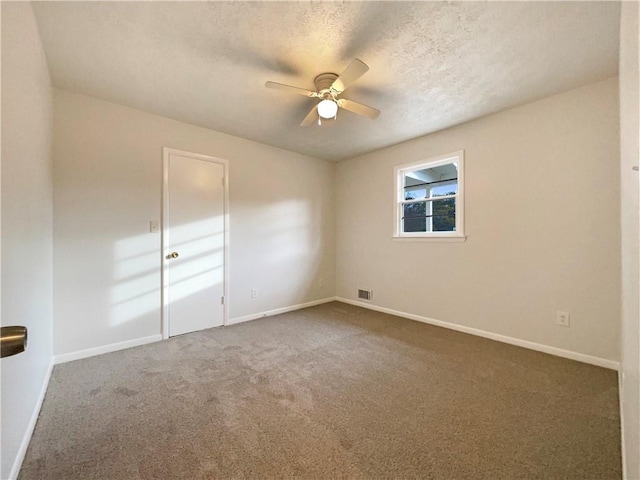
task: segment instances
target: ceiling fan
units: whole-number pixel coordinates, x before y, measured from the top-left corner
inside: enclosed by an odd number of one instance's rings
[[[266,87],[285,91],[313,98],[322,99],[312,109],[300,124],[302,126],[309,126],[317,120],[320,125],[323,119],[337,118],[338,107],[369,118],[374,119],[380,114],[379,110],[348,99],[338,98],[346,88],[367,72],[369,68],[366,64],[358,59],[354,59],[341,75],[333,73],[323,73],[317,76],[314,80],[316,92],[270,81],[265,82]]]

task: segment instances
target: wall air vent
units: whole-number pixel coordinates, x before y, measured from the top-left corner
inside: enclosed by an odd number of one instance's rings
[[[358,289],[358,299],[360,300],[371,301],[372,295],[372,291],[370,290]]]

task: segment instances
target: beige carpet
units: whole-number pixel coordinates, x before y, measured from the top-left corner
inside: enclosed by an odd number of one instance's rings
[[[617,380],[615,372],[335,302],[299,311],[180,337],[171,340],[56,366],[19,479],[179,479],[303,477],[314,478],[544,479],[616,479],[621,477]]]

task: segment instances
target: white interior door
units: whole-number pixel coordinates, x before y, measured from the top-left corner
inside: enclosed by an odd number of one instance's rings
[[[165,189],[163,237],[164,266],[163,270],[164,336],[173,336],[222,325],[224,321],[225,241],[225,163],[214,158],[165,148],[164,157]]]

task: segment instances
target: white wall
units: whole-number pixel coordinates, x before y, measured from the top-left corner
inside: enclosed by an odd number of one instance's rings
[[[622,256],[622,333],[621,398],[625,479],[640,479],[640,360],[639,255],[639,192],[638,173],[631,168],[639,165],[640,131],[639,113],[640,109],[639,92],[640,85],[639,64],[639,15],[640,4],[636,2],[623,2],[621,11],[620,58],[620,135],[621,160],[620,164],[621,182]]]
[[[39,408],[39,403],[48,379],[52,357],[52,190],[51,167],[52,91],[48,69],[30,3],[2,3],[2,112],[2,180],[1,184],[2,210],[2,294],[1,311],[2,325],[25,325],[28,329],[28,343],[26,352],[2,359],[1,397],[2,401],[1,434],[2,456],[0,477],[4,479],[15,476],[22,460]]]
[[[162,150],[165,146],[227,159],[230,163],[230,319],[329,297],[335,295],[334,214],[334,164],[66,91],[55,90],[54,152],[54,285],[55,355],[153,336],[160,333],[160,234],[149,234],[149,220],[160,220],[161,196]],[[258,289],[258,298],[250,299],[251,288]],[[321,277],[325,282],[324,288],[318,287]]]
[[[375,305],[609,360],[619,361],[620,307],[620,248],[617,81],[616,77],[343,162],[337,167],[337,296],[355,301],[357,288],[372,289]],[[465,149],[466,192],[465,231],[468,239],[463,243],[393,241],[393,166]],[[555,310],[565,310],[571,313],[571,328],[555,326]]]

